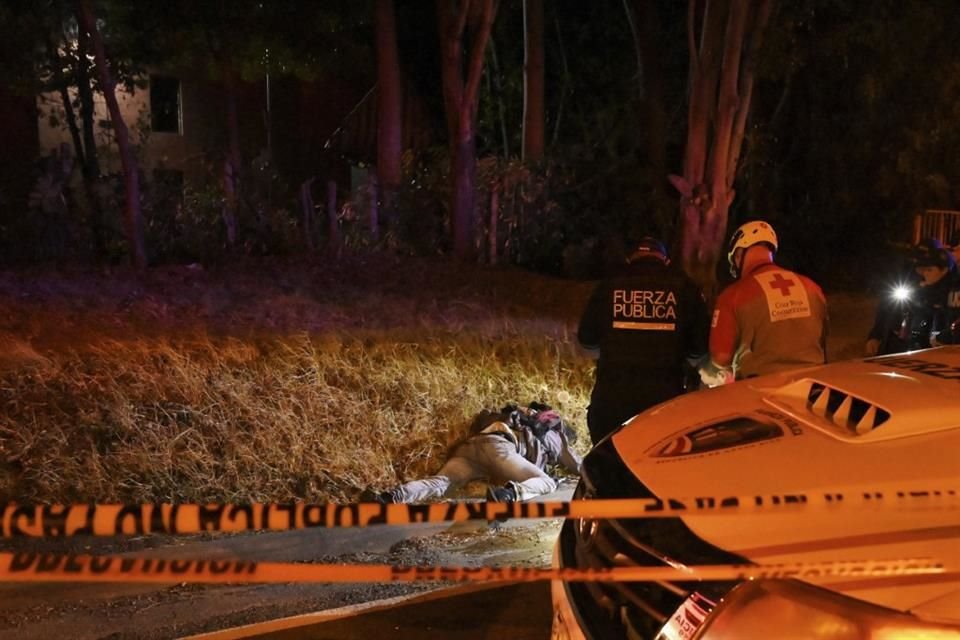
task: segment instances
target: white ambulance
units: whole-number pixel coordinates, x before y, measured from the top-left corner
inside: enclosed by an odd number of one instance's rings
[[[864,360],[847,361],[751,379],[679,397],[636,416],[587,454],[575,497],[580,499],[699,496],[810,495],[839,492],[848,497],[847,505],[705,515],[565,521],[555,551],[555,563],[561,567],[674,566],[926,560],[944,568],[943,572],[900,576],[850,575],[806,576],[802,580],[613,582],[555,582],[553,637],[591,640],[623,638],[705,639],[736,638],[960,638],[960,347],[952,346]],[[873,506],[855,508],[848,498],[874,498]]]

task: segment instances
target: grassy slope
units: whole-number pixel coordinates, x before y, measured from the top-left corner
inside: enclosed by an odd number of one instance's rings
[[[349,260],[336,265],[257,262],[213,272],[183,268],[156,269],[137,280],[129,274],[21,273],[0,275],[0,501],[307,500],[351,499],[355,487],[387,484],[432,472],[477,410],[511,401],[541,400],[553,404],[583,430],[591,370],[569,339],[589,286],[509,270],[469,269],[435,261]]]
[[[584,417],[592,378],[592,363],[579,354],[571,338],[590,286],[507,269],[476,269],[432,260],[357,258],[333,264],[259,261],[211,271],[181,267],[154,269],[137,279],[128,273],[55,273],[44,271],[0,274],[0,501],[223,501],[351,500],[357,487],[385,485],[433,472],[476,411],[510,401],[547,401],[569,418],[587,441]],[[832,356],[856,356],[871,317],[863,297],[837,296],[833,300]]]

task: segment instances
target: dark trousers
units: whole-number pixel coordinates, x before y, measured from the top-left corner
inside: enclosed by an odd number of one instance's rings
[[[628,388],[594,389],[587,413],[587,422],[592,444],[596,444],[619,427],[622,423],[648,408],[675,397],[681,392],[681,381],[672,381],[668,384],[652,384],[640,386],[634,385]]]

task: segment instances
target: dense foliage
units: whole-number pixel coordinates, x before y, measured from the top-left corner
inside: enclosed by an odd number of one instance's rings
[[[854,2],[850,0],[806,0],[779,4],[767,35],[730,224],[765,216],[781,231],[784,261],[832,285],[857,286],[883,265],[891,243],[907,240],[912,214],[925,208],[957,208],[960,195],[960,130],[956,125],[960,100],[960,14],[949,0]],[[502,2],[488,52],[480,99],[477,252],[489,261],[490,197],[495,191],[499,204],[496,259],[543,271],[578,276],[593,275],[637,236],[657,232],[672,242],[676,237],[677,196],[650,162],[651,131],[641,116],[651,95],[659,96],[666,117],[662,136],[668,172],[680,167],[686,120],[686,3],[650,0],[659,26],[652,35],[662,71],[659,92],[651,93],[651,75],[641,68],[625,7],[641,3],[557,1],[546,4],[547,161],[534,167],[519,163],[523,101],[523,28],[520,2]],[[273,73],[307,80],[326,70],[350,67],[358,83],[373,79],[373,39],[363,42],[373,12],[368,3],[317,6],[313,3],[276,3],[265,15],[262,3],[235,3],[222,20],[210,6],[193,22],[182,19],[191,5],[173,3],[169,12],[123,12],[124,4],[102,0],[105,31],[123,82],[134,83],[142,66],[191,59],[217,79],[225,67],[224,46],[242,77],[258,74],[267,63],[257,52],[269,48]],[[151,261],[212,261],[243,253],[292,253],[326,246],[326,226],[316,225],[306,243],[296,186],[303,177],[255,158],[244,159],[254,179],[238,214],[240,239],[228,248],[222,222],[219,166],[213,156],[207,181],[185,185],[182,198],[171,198],[166,185],[152,185],[142,196]],[[121,260],[118,184],[113,176],[102,176],[97,213],[81,179],[56,174],[32,157],[21,161],[37,163],[32,201],[0,200],[0,255],[5,261]],[[449,251],[447,149],[440,138],[435,147],[408,153],[398,217],[375,242],[366,233],[367,190],[344,194],[337,213],[344,243],[351,248],[381,246],[418,254]],[[41,92],[75,80],[76,54],[51,67],[49,38],[70,38],[70,3],[49,0],[38,3],[13,2],[0,9],[0,19],[11,39],[4,47],[3,84],[7,93]],[[433,4],[397,0],[402,66],[441,133],[443,117]],[[152,46],[141,34],[149,27],[167,47]],[[62,196],[63,206],[44,206]]]

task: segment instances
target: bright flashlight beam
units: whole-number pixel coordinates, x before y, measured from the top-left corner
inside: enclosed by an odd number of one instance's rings
[[[894,299],[898,301],[905,301],[909,299],[911,292],[910,288],[902,285],[898,285],[900,286],[895,287],[892,293]]]

